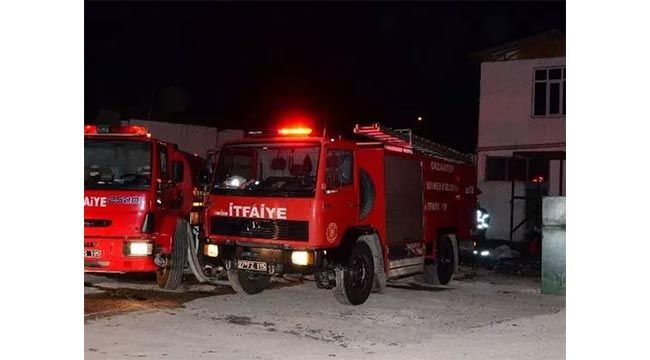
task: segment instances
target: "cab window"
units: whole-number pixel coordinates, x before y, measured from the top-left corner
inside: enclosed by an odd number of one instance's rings
[[[158,144],[159,162],[159,167],[160,177],[165,179],[168,175],[168,155],[166,146],[162,144]]]
[[[328,150],[326,160],[326,186],[327,190],[334,190],[344,186],[347,186],[353,184],[353,155],[351,151],[343,150]]]

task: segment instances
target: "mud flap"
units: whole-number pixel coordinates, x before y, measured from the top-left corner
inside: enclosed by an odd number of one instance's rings
[[[385,292],[386,286],[386,276],[384,264],[384,259],[383,254],[378,236],[374,234],[360,236],[357,240],[357,242],[362,242],[366,243],[371,250],[373,257],[375,277],[372,292],[381,293]]]

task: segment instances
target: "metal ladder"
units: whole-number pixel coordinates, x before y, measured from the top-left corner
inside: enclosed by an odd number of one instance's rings
[[[426,155],[443,159],[449,161],[458,163],[471,164],[475,163],[473,154],[465,154],[450,148],[413,134],[411,129],[393,129],[383,126],[377,123],[367,126],[355,125],[354,133],[365,136],[377,141],[384,143],[386,147],[398,149],[403,152],[412,153],[415,151]]]

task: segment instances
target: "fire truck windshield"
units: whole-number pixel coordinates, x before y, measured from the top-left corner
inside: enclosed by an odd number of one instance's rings
[[[151,142],[120,140],[96,140],[86,140],[84,144],[84,183],[86,189],[149,189],[151,181]]]
[[[212,194],[251,196],[312,197],[315,191],[317,168],[320,147],[318,143],[269,143],[265,144],[246,144],[226,146],[222,149],[216,171]]]

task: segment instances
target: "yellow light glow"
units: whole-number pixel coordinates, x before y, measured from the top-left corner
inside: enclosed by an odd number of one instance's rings
[[[204,247],[204,254],[210,257],[218,257],[219,253],[218,245],[214,244],[206,244]]]
[[[309,252],[305,251],[293,251],[291,255],[291,260],[293,264],[302,266],[309,265],[311,261]]]
[[[151,243],[145,242],[130,242],[129,245],[129,255],[136,256],[146,256],[151,254],[152,252],[153,246]]]

